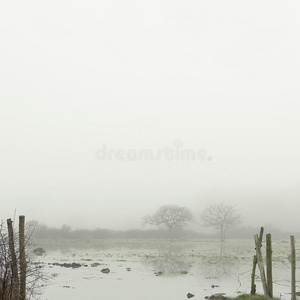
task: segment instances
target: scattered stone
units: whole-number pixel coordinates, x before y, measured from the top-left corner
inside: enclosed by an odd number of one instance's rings
[[[205,299],[210,300],[225,300],[228,298],[224,297],[225,293],[217,293],[210,296],[211,297],[207,296],[205,298]]]
[[[187,298],[189,298],[189,299],[193,297],[194,297],[194,295],[190,293],[187,294]]]
[[[99,265],[99,263],[93,263],[92,262],[91,267],[98,267]]]
[[[56,263],[58,262],[54,263],[51,265],[58,266],[68,268],[78,268],[82,266],[82,265],[78,263],[73,263],[75,262],[71,263]]]
[[[101,272],[106,274],[110,273],[110,269],[109,268],[105,268],[101,270]]]
[[[38,256],[42,256],[46,251],[42,248],[35,248],[33,251],[34,254]]]
[[[81,267],[81,264],[77,263],[72,263],[71,266],[73,268],[77,268]]]
[[[41,267],[47,263],[41,262],[30,262],[31,265],[35,265],[36,266]]]

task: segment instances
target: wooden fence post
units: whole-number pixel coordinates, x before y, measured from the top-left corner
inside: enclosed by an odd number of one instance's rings
[[[261,251],[261,242],[259,239],[258,235],[257,233],[254,237],[256,248],[257,263],[260,271],[261,279],[263,287],[265,297],[266,296],[268,296],[268,291],[266,279],[263,262],[263,259]]]
[[[264,227],[261,227],[260,230],[259,239],[261,247],[262,246],[262,242],[264,230]]]
[[[25,245],[25,216],[19,216],[19,241],[20,261],[20,300],[25,300],[26,298],[26,264]]]
[[[291,298],[292,300],[296,300],[296,259],[295,244],[295,240],[294,236],[290,236],[291,250]]]
[[[255,276],[256,269],[257,259],[256,255],[254,255],[253,260],[253,266],[251,278],[251,293],[253,296],[256,292]]]
[[[267,234],[266,237],[266,259],[267,277],[267,281],[268,293],[269,297],[273,298],[273,288],[272,269],[272,241],[271,234]]]
[[[253,260],[253,265],[251,279],[251,294],[255,294],[256,292],[255,276],[256,270],[257,261],[257,257],[255,254]],[[262,227],[260,229],[259,240],[260,246],[262,243],[263,234],[264,230],[264,227]]]
[[[17,299],[19,296],[19,287],[18,268],[18,264],[16,256],[14,241],[14,235],[13,231],[12,220],[11,219],[7,219],[8,232],[9,244],[9,248],[11,259],[12,280],[12,287],[13,299]]]

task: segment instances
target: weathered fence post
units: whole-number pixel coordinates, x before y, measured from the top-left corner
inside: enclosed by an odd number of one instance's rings
[[[25,300],[26,298],[26,264],[25,245],[25,216],[19,216],[19,242],[20,262],[20,300]]]
[[[253,266],[251,278],[251,294],[255,294],[256,292],[255,275],[256,271],[257,257],[258,256],[254,255],[253,262]],[[262,227],[260,228],[259,241],[259,242],[261,246],[263,236],[264,228]]]
[[[259,239],[261,247],[262,246],[262,242],[264,230],[264,227],[261,227],[260,230]]]
[[[263,287],[265,297],[266,296],[268,296],[268,291],[266,279],[263,262],[263,259],[261,251],[261,242],[259,239],[258,235],[257,233],[254,237],[256,248],[257,263],[260,271],[261,279]]]
[[[12,220],[11,219],[7,219],[8,232],[9,244],[9,248],[11,259],[12,280],[12,288],[13,298],[16,299],[19,295],[19,287],[18,268],[18,264],[16,256],[14,241],[14,235],[13,231]]]
[[[253,260],[253,266],[251,278],[251,293],[253,296],[256,292],[255,276],[256,269],[257,259],[256,255],[254,255]]]
[[[272,269],[272,241],[271,234],[267,234],[266,237],[266,259],[267,277],[267,281],[268,293],[269,297],[273,298],[273,288]]]
[[[290,236],[291,250],[291,298],[292,300],[296,300],[296,259],[295,244],[295,240],[294,236]]]

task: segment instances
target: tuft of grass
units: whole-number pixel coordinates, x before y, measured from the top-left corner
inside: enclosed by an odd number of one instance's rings
[[[227,300],[270,300],[270,298],[263,295],[256,294],[256,295],[247,294],[243,294],[236,297],[232,298],[230,298],[228,296]],[[272,298],[272,300],[281,300],[278,298]]]
[[[159,276],[163,275],[163,272],[161,271],[153,273],[157,276]]]

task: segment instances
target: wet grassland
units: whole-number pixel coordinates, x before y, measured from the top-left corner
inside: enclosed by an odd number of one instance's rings
[[[40,264],[50,279],[44,289],[42,299],[65,299],[80,300],[87,290],[91,298],[107,297],[111,299],[152,299],[155,291],[155,299],[187,299],[186,295],[190,293],[195,295],[195,299],[203,299],[217,293],[224,293],[226,297],[236,297],[250,292],[252,263],[255,252],[254,240],[230,240],[223,242],[216,240],[176,240],[172,242],[165,240],[110,240],[35,240],[31,250],[41,248],[46,251],[40,255],[31,254],[32,260]],[[273,241],[273,261],[274,295],[286,299],[290,299],[290,276],[289,243],[283,240]],[[257,292],[262,294],[262,288],[259,276],[256,278]],[[264,252],[264,243],[262,248]]]

